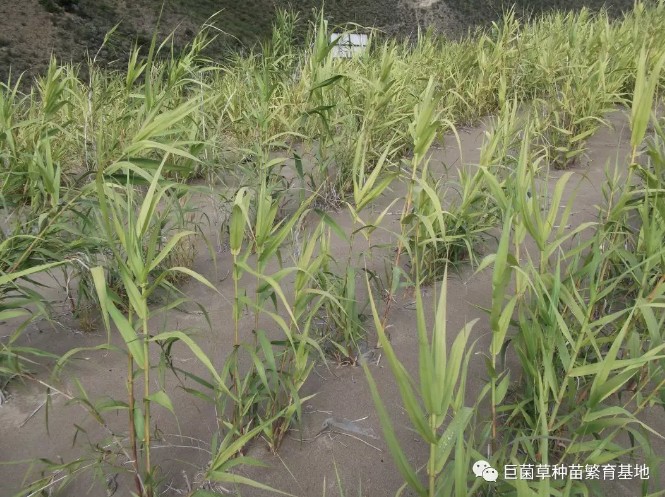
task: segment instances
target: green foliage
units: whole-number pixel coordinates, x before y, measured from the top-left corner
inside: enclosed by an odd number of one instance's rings
[[[0,317],[15,327],[0,349],[0,389],[16,374],[28,379],[29,356],[50,355],[20,342],[27,325],[50,311],[34,281],[42,274],[60,275],[75,317],[98,314],[127,359],[127,399],[92,399],[82,387],[67,400],[79,403],[108,431],[105,418],[111,410],[127,413],[126,433],[108,433],[135,481],[135,492],[143,497],[158,494],[159,470],[151,459],[155,409],[179,414],[164,378],[169,370],[196,383],[185,391],[212,404],[219,418],[206,480],[268,488],[235,472],[237,465],[257,463],[245,456],[246,446],[259,436],[276,452],[290,428],[302,420],[303,390],[316,361],[332,353],[340,363],[360,363],[368,327],[363,318],[367,307],[413,428],[430,448],[425,480],[407,458],[366,364],[370,385],[389,449],[407,485],[420,495],[474,495],[482,483],[469,477],[469,462],[487,451],[490,463],[620,461],[629,456],[659,464],[649,439],[659,435],[639,417],[647,408],[663,406],[664,328],[665,131],[652,112],[663,89],[665,2],[638,5],[615,23],[606,13],[554,13],[528,21],[509,10],[501,21],[456,43],[427,31],[415,43],[386,40],[372,31],[368,50],[347,60],[332,58],[331,22],[318,12],[298,48],[300,16],[280,11],[272,36],[260,50],[217,62],[203,56],[214,44],[210,29],[201,31],[183,52],[156,35],[130,50],[124,71],[103,69],[95,54],[85,70],[53,60],[32,90],[23,94],[18,80],[0,86],[0,194],[7,221],[0,233]],[[189,330],[155,329],[157,317],[183,305],[187,300],[178,284],[191,278],[216,293],[217,287],[193,269],[197,249],[203,245],[196,201],[211,198],[219,218],[219,246],[228,241],[233,303],[222,357],[210,357]],[[562,174],[550,192],[543,185],[549,167],[580,167],[586,140],[604,124],[608,109],[630,102],[631,159],[607,174],[598,221],[568,229],[573,200],[563,201],[572,173]],[[465,398],[471,324],[447,343],[445,286],[448,267],[468,261],[483,271],[492,265],[487,385],[471,403]],[[440,137],[491,113],[496,116],[486,134],[478,164],[462,164],[458,177],[433,178],[429,149]],[[415,289],[419,373],[416,381],[398,360],[387,335],[396,292],[411,281]],[[553,482],[500,482],[495,495],[558,495],[598,494],[597,488]],[[433,325],[427,327],[421,286],[444,278]],[[202,373],[175,366],[171,356],[182,345],[194,356]],[[390,248],[385,279],[378,277],[373,258]],[[325,208],[333,206],[349,217],[349,234]],[[520,361],[521,377],[505,368],[509,351]],[[397,233],[385,228],[385,219],[394,208],[399,214]],[[89,465],[51,465],[76,477]],[[45,478],[23,492],[48,491],[52,482]],[[345,258],[333,253],[333,240],[349,250]],[[470,414],[481,403],[491,408],[486,417]],[[374,290],[378,288],[386,304],[381,315]],[[59,372],[80,348],[60,358]],[[250,322],[251,333],[243,337],[242,321]],[[404,270],[404,253],[409,257],[410,275]],[[357,282],[365,274],[369,293]],[[113,349],[108,341],[93,349]]]
[[[427,483],[423,484],[416,471],[399,445],[392,423],[367,365],[363,365],[377,409],[389,449],[398,469],[409,487],[422,497],[440,495],[444,490],[459,495],[469,495],[468,469],[471,458],[466,445],[465,434],[475,409],[464,405],[467,374],[471,350],[466,350],[469,337],[474,322],[469,323],[457,336],[450,350],[447,350],[446,331],[446,272],[444,277],[435,315],[435,324],[429,340],[420,287],[416,284],[416,305],[419,352],[419,383],[412,378],[397,358],[387,337],[373,299],[370,300],[377,333],[398,386],[407,413],[416,433],[430,447],[427,468]]]
[[[430,283],[440,278],[448,264],[458,264],[465,261],[477,264],[477,257],[500,217],[498,209],[490,194],[489,189],[484,183],[485,177],[480,169],[475,172],[460,170],[460,183],[457,187],[451,182],[446,182],[447,190],[442,187],[442,181],[438,181],[436,185],[431,186],[426,182],[419,181],[416,189],[418,196],[412,215],[404,218],[404,222],[414,224],[414,234],[408,237],[409,251],[415,263],[411,266],[415,277],[420,277],[423,284]],[[442,203],[448,201],[448,206]]]
[[[337,274],[329,269],[326,263],[316,276],[321,290],[332,296],[324,301],[324,308],[321,317],[324,323],[321,332],[323,336],[328,343],[327,352],[340,363],[347,361],[355,363],[360,353],[362,342],[367,334],[363,323],[365,319],[366,302],[360,302],[361,296],[357,294],[356,271],[353,266],[347,266],[345,273],[341,275]]]

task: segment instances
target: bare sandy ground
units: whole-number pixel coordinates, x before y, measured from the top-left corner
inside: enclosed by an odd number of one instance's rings
[[[403,482],[389,455],[362,368],[319,363],[301,393],[316,395],[305,403],[302,426],[296,426],[287,436],[278,455],[271,455],[259,441],[248,452],[268,464],[267,468],[242,469],[243,474],[280,489],[302,497],[338,496],[340,483],[346,495],[376,497],[394,495]],[[48,433],[45,424],[44,387],[35,382],[11,384],[9,401],[0,408],[0,497],[13,495],[20,487],[29,464],[6,465],[10,461],[28,461],[35,458],[68,461],[85,454],[87,443],[101,443],[107,433],[78,406],[67,404],[66,392],[76,393],[73,378],[78,378],[91,398],[125,396],[126,359],[115,351],[81,352],[67,367],[62,393],[52,392]],[[164,409],[155,407],[155,421],[161,435],[153,453],[164,472],[166,495],[181,496],[209,460],[209,444],[215,430],[215,414],[211,406],[186,394],[173,378],[167,380],[179,421]],[[197,284],[186,283],[185,292],[208,310],[213,330],[208,329],[204,317],[193,308],[191,312],[175,311],[153,325],[156,332],[164,327],[200,329],[197,340],[217,365],[221,365],[232,345],[231,304],[232,290],[230,253],[223,250],[216,254],[216,265],[208,252],[200,250],[194,268],[219,287],[222,298]],[[623,111],[610,115],[612,129],[601,129],[589,142],[588,160],[576,167],[565,197],[576,195],[571,224],[595,220],[596,206],[602,202],[601,187],[606,164],[626,164],[629,134]],[[479,339],[476,351],[486,350],[490,338],[486,316],[475,306],[489,306],[491,272],[475,273],[466,266],[448,276],[449,341],[469,321],[479,317],[472,336]],[[427,448],[411,429],[389,368],[378,349],[371,354],[370,367],[408,457],[416,467],[426,462]],[[95,346],[106,340],[103,332],[82,333],[63,310],[61,324],[38,323],[25,334],[25,343],[60,355],[73,347]],[[411,373],[417,376],[417,344],[412,296],[400,294],[391,309],[391,338],[397,354]],[[449,135],[431,153],[431,166],[438,175],[454,174],[461,161],[455,140]],[[460,132],[463,163],[477,163],[485,125]],[[488,381],[483,357],[477,354],[473,357],[467,390],[471,400]],[[356,426],[377,437],[322,431],[324,420],[331,417],[358,420]],[[107,496],[105,487],[86,477],[56,495],[69,496]],[[606,482],[607,497],[640,495],[634,481]],[[182,347],[175,350],[175,361],[181,366],[201,372],[191,354]],[[399,201],[384,222],[386,229],[398,231],[400,206]],[[121,431],[125,428],[126,414],[108,415],[108,427]],[[388,250],[376,249],[369,264],[381,272]],[[376,204],[377,211],[403,194],[398,185]],[[124,476],[118,476],[116,496],[130,495],[131,484]],[[344,260],[349,250],[345,242],[333,241],[332,253]],[[665,420],[650,412],[647,420],[660,432],[665,434]],[[343,228],[351,230],[351,221],[344,211],[332,215]],[[249,340],[254,317],[244,317],[241,332]],[[244,496],[261,496],[269,494],[246,487],[237,490]],[[425,289],[425,303],[430,310],[435,288]],[[216,219],[213,211],[203,198],[200,202],[210,219]],[[547,181],[552,186],[562,173],[553,170]],[[0,326],[0,337],[11,333],[10,323]],[[374,243],[391,239],[378,231]],[[57,303],[63,297],[56,289],[51,296]],[[657,452],[664,453],[665,445],[655,441]],[[183,380],[183,386],[193,386],[191,381]],[[36,376],[48,379],[44,371]],[[369,344],[376,339],[370,333]]]

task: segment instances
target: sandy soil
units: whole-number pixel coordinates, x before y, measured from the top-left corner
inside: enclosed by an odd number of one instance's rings
[[[248,452],[268,464],[267,468],[243,470],[243,474],[299,496],[338,496],[338,476],[346,495],[392,496],[403,483],[387,450],[362,368],[319,363],[303,389],[303,395],[317,394],[305,404],[302,426],[292,429],[277,456],[272,455],[258,442]],[[84,452],[88,442],[100,443],[107,434],[77,406],[68,404],[66,392],[76,393],[74,378],[78,378],[91,398],[125,395],[126,358],[114,351],[86,351],[70,363],[63,376],[62,393],[52,392],[47,433],[45,423],[45,389],[36,382],[11,384],[9,401],[0,408],[0,497],[9,496],[19,489],[29,464],[5,465],[10,461],[26,461],[36,458],[68,461]],[[215,414],[211,406],[187,395],[172,377],[167,381],[178,415],[178,423],[165,409],[155,408],[155,421],[162,435],[154,453],[168,483],[167,495],[181,495],[209,459],[209,444],[215,429]],[[216,254],[216,265],[208,252],[200,250],[194,267],[217,285],[223,298],[194,283],[185,284],[186,293],[209,311],[213,330],[208,329],[204,317],[193,308],[189,312],[175,311],[153,325],[157,331],[163,326],[201,329],[197,340],[219,366],[232,348],[230,254],[223,250]],[[595,220],[596,206],[602,202],[600,187],[607,162],[625,164],[629,135],[622,111],[609,116],[613,129],[602,129],[590,141],[589,161],[578,166],[565,196],[576,195],[572,224]],[[449,340],[471,319],[480,318],[472,335],[480,339],[476,351],[487,347],[489,333],[486,316],[475,307],[490,305],[490,272],[477,273],[465,266],[449,276]],[[378,350],[372,352],[371,368],[405,451],[416,466],[425,462],[428,450],[411,429],[389,369]],[[106,339],[103,332],[82,333],[64,310],[59,324],[37,323],[24,336],[28,345],[61,354],[73,347],[94,347]],[[415,314],[409,295],[399,295],[391,310],[391,340],[400,358],[411,373],[417,374]],[[454,138],[447,136],[442,144],[431,151],[431,167],[441,175],[454,174],[461,161]],[[485,126],[481,126],[461,132],[463,162],[477,162]],[[360,420],[355,424],[378,438],[320,431],[324,420],[330,417]],[[472,399],[488,380],[482,355],[474,355],[467,390]],[[57,495],[107,496],[104,486],[85,478]],[[606,483],[608,497],[640,495],[634,481]],[[174,360],[184,367],[200,371],[188,351],[178,347]],[[116,495],[125,496],[131,492],[131,481],[109,474],[118,486]],[[398,202],[384,222],[387,229],[398,229],[400,206]],[[109,428],[123,430],[127,418],[123,413],[108,415]],[[377,211],[402,194],[398,185],[376,204]],[[665,434],[665,420],[650,412],[648,419],[656,429]],[[376,250],[370,262],[381,272],[386,251]],[[346,213],[332,214],[341,226],[350,230],[351,222]],[[243,319],[242,335],[248,337],[253,326],[253,316]],[[340,256],[347,254],[347,244],[334,241],[333,252]],[[242,496],[260,496],[269,494],[244,487],[240,491]],[[0,324],[0,337],[11,332],[11,323]],[[217,217],[204,198],[200,200],[212,220]],[[434,292],[432,288],[424,290],[429,309]],[[553,171],[547,181],[551,186],[562,173]],[[51,297],[59,303],[63,294],[54,288]],[[378,230],[375,242],[390,240]],[[665,446],[657,441],[656,452],[665,453]],[[36,376],[45,380],[49,377],[43,371]],[[191,381],[183,380],[184,386],[193,386]],[[81,427],[75,441],[76,425]]]

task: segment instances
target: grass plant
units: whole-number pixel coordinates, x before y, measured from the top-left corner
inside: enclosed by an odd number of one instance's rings
[[[363,364],[381,423],[388,447],[397,467],[407,486],[421,496],[435,496],[445,491],[455,495],[469,495],[468,472],[471,456],[467,451],[465,433],[473,414],[473,408],[465,405],[465,394],[468,365],[472,349],[467,350],[467,344],[474,322],[470,322],[459,332],[449,352],[446,343],[446,272],[444,276],[435,314],[435,321],[430,340],[425,318],[424,307],[419,285],[416,285],[416,305],[419,351],[419,383],[414,380],[397,358],[384,329],[373,299],[370,299],[374,321],[380,341],[399,389],[406,411],[415,431],[429,445],[429,456],[426,469],[426,478],[420,477],[400,446],[387,410],[367,365]]]

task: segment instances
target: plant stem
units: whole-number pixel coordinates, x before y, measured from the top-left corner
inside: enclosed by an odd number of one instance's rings
[[[234,294],[234,306],[233,310],[234,330],[234,348],[230,360],[234,361],[229,369],[232,382],[231,389],[237,395],[237,400],[234,404],[233,417],[232,425],[237,428],[241,421],[242,417],[242,396],[240,395],[239,378],[237,355],[239,348],[239,303],[238,274],[237,255],[233,254],[233,272]]]
[[[435,482],[436,476],[435,472],[436,464],[436,443],[430,443],[430,452],[428,464],[429,493],[429,497],[435,497]],[[429,423],[432,434],[436,435],[436,416],[430,413],[429,419]]]
[[[239,310],[238,309],[239,304],[238,293],[238,275],[237,256],[233,254],[233,272],[234,294],[234,311],[233,315],[234,321],[234,348],[237,348],[239,344],[238,321],[239,321],[238,314]]]
[[[399,267],[399,263],[403,247],[403,239],[405,232],[403,225],[401,222],[406,216],[411,208],[413,191],[413,186],[415,182],[418,165],[415,157],[412,166],[412,173],[410,182],[408,188],[406,199],[400,219],[400,224],[402,231],[402,237],[398,242],[397,253],[392,267]],[[387,322],[392,300],[392,294],[389,293],[382,321],[382,327],[385,329]],[[377,349],[379,346],[377,342]]]
[[[143,487],[140,476],[140,472],[138,462],[138,455],[134,415],[135,400],[134,385],[134,369],[133,367],[134,359],[131,353],[128,353],[128,362],[127,383],[129,402],[128,401],[129,417],[129,435],[131,447],[131,452],[133,459],[132,463],[134,470],[134,478],[137,491],[139,495],[143,495]]]
[[[148,320],[146,315],[143,320],[142,326],[143,328],[143,339],[144,362],[143,366],[144,386],[144,440],[145,462],[145,471],[146,477],[149,481],[145,488],[145,497],[153,497],[153,492],[152,483],[150,482],[152,469],[151,464],[151,454],[150,445],[151,441],[150,434],[151,429],[150,404],[149,396],[150,392],[150,377],[149,338]],[[142,285],[142,298],[147,309],[147,299],[145,285]]]

